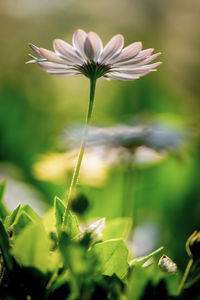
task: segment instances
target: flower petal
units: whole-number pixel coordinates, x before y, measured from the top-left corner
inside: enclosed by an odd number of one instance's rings
[[[94,32],[89,32],[88,34],[88,38],[90,42],[90,43],[92,46],[94,54],[93,59],[96,63],[103,49],[103,45],[101,40],[99,36]]]
[[[142,43],[140,42],[137,42],[133,43],[122,50],[120,54],[115,58],[114,58],[109,62],[114,63],[119,63],[133,58],[141,51],[142,47]]]
[[[30,48],[36,53],[41,56],[40,53],[40,51],[38,47],[31,43],[29,43]]]
[[[60,39],[55,39],[53,43],[53,46],[56,53],[64,59],[71,61],[74,64],[82,64],[83,62],[83,61],[76,53],[74,49],[71,45],[64,41]]]
[[[108,42],[104,48],[100,58],[100,63],[106,63],[104,62],[108,61],[121,52],[122,49],[124,44],[124,38],[121,34],[117,34],[119,35],[116,35]]]
[[[79,29],[75,31],[73,35],[72,42],[75,50],[80,56],[81,54],[81,57],[85,58],[84,45],[85,40],[87,36],[86,32],[81,29]]]
[[[92,44],[88,36],[87,35],[84,45],[84,51],[86,56],[90,61],[94,60],[95,54]]]
[[[45,65],[48,63],[40,62],[36,62],[38,66],[48,73],[52,74],[53,75],[65,77],[68,77],[76,75],[80,75],[82,74],[78,71],[72,69],[68,69],[56,68],[55,66]]]
[[[145,57],[146,56],[147,57],[151,55],[153,53],[154,49],[155,48],[150,48],[148,49],[147,49],[140,51],[137,57]]]
[[[41,67],[41,68],[47,72],[53,72],[51,73],[56,72],[64,73],[67,72],[74,72],[72,73],[80,72],[78,71],[73,68],[68,67],[64,65],[54,63],[46,61],[44,62],[36,61],[36,64]]]
[[[157,62],[152,64],[139,66],[135,65],[131,67],[127,66],[114,67],[110,70],[113,70],[115,72],[123,72],[121,73],[125,72],[130,74],[134,74],[138,73],[139,74],[143,72],[144,71],[148,71],[146,70],[152,71],[162,63],[163,62]]]
[[[138,55],[136,58],[122,62],[114,64],[114,67],[124,67],[122,66],[130,67],[128,66],[132,67],[134,66],[136,67],[140,65],[145,65],[150,62],[156,59],[161,53],[160,51],[159,53],[153,54],[155,55],[148,56],[143,57]]]
[[[130,81],[135,80],[149,73],[149,71],[145,71],[147,72],[144,72],[140,74],[136,74],[132,75],[134,74],[121,73],[113,72],[106,74],[106,76],[104,76],[115,80],[128,81]]]
[[[65,60],[61,58],[54,52],[43,48],[39,48],[40,54],[41,56],[51,62],[63,64],[66,64],[66,60]]]

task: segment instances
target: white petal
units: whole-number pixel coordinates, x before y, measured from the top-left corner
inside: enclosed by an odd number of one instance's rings
[[[54,71],[63,73],[66,72],[75,72],[75,73],[79,71],[74,70],[74,69],[63,65],[50,62],[47,61],[43,62],[37,62],[36,60],[36,64],[41,67],[41,68],[47,72],[56,72]]]
[[[51,51],[48,50],[43,48],[39,48],[40,54],[40,55],[46,59],[51,62],[63,64],[66,64],[66,60],[63,59],[58,56],[55,52]]]
[[[86,56],[90,61],[94,60],[95,54],[92,44],[88,36],[87,35],[84,45],[84,51]]]
[[[121,34],[117,34],[119,35],[114,36],[107,44],[103,50],[103,51],[100,58],[100,63],[104,63],[104,62],[108,61],[121,52],[122,49],[124,44],[124,39],[122,35]]]
[[[53,46],[56,53],[63,58],[70,61],[75,64],[82,64],[83,62],[83,61],[76,53],[74,49],[71,45],[64,41],[60,39],[55,39],[53,43]]]
[[[96,63],[102,51],[103,47],[102,42],[99,36],[94,32],[89,32],[88,34],[88,38],[93,49],[94,54],[93,59]]]
[[[160,54],[161,56],[161,52],[154,54],[150,56],[141,62],[139,62],[136,64],[134,65],[138,66],[141,65],[145,65],[151,62],[156,59]]]
[[[163,62],[157,62],[152,64],[139,66],[135,65],[131,67],[127,66],[114,67],[112,68],[114,72],[126,72],[131,74],[140,73],[147,70],[152,70],[160,65]]]
[[[151,55],[153,53],[154,49],[155,48],[150,48],[148,49],[147,49],[140,51],[137,57],[147,57]]]
[[[130,76],[130,74],[126,75],[128,74],[111,73],[107,75],[106,74],[106,78],[114,79],[115,80],[130,81],[135,80],[139,78],[139,76]]]
[[[135,74],[133,75],[125,73],[120,73],[112,72],[106,75],[106,77],[116,80],[129,81],[135,80],[149,73],[149,71],[145,71],[147,72],[143,72],[142,74]]]
[[[74,48],[78,54],[82,56],[84,58],[85,58],[84,45],[85,40],[87,36],[86,32],[80,29],[79,29],[75,31],[73,35],[72,41]]]
[[[114,67],[124,67],[122,66],[130,67],[128,66],[132,67],[134,66],[136,67],[140,65],[144,65],[156,59],[161,53],[160,51],[159,53],[157,53],[151,56],[145,57],[147,56],[143,57],[139,57],[139,54],[136,58],[122,62],[114,64]]]
[[[114,58],[109,62],[113,63],[117,63],[125,61],[133,58],[134,57],[141,51],[142,47],[142,43],[140,42],[136,42],[132,44],[123,49],[119,55],[115,58]]]

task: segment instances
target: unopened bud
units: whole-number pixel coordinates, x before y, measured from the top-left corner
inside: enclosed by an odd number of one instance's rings
[[[72,211],[80,215],[81,215],[87,210],[89,206],[89,202],[87,198],[84,194],[80,193],[79,193],[72,199],[71,206]]]

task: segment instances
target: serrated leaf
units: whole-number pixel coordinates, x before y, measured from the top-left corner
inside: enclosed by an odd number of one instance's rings
[[[21,211],[16,223],[14,226],[14,235],[17,236],[21,231],[22,230],[29,224],[33,222],[33,220],[25,211]]]
[[[63,215],[65,210],[65,206],[63,202],[57,197],[55,197],[54,202],[54,208],[56,221],[56,225],[57,233],[59,233],[61,229],[63,220]]]
[[[6,266],[8,270],[8,271],[12,271],[13,267],[13,260],[11,255],[10,254],[10,250],[11,248],[9,242],[8,236],[5,229],[3,224],[1,220],[0,221],[0,247],[3,257]]]
[[[1,217],[3,221],[10,213],[9,212],[9,211],[4,203],[4,200],[3,202],[6,186],[6,181],[2,181],[1,183],[0,181],[0,219]]]
[[[41,224],[42,224],[42,219],[31,207],[27,204],[25,205],[21,208],[23,212],[24,210],[25,214],[26,212],[28,216],[33,219],[36,223]]]
[[[115,238],[125,239],[128,235],[130,231],[132,224],[132,219],[130,218],[117,218],[110,220],[106,221],[106,225],[102,233],[103,233],[102,239],[105,240],[107,240]]]
[[[7,216],[5,220],[5,224],[6,228],[7,228],[15,223],[19,215],[21,207],[21,204],[19,204],[16,209],[12,212],[10,216]]]
[[[100,261],[102,266],[102,273],[105,275],[111,276],[115,273],[120,279],[124,279],[126,277],[128,270],[128,249],[124,241],[120,239],[112,239],[114,240],[103,241],[105,242],[95,244],[91,250],[93,252],[96,254]]]
[[[24,266],[30,267],[34,267],[44,273],[50,269],[50,259],[49,257],[51,244],[43,227],[39,225],[34,222],[26,227],[17,237],[14,242],[13,248],[11,251],[18,263]]]
[[[67,221],[64,228],[67,232],[71,238],[73,238],[77,236],[80,233],[78,221],[76,216],[69,211],[68,213],[67,220]],[[57,197],[56,196],[54,202],[54,206],[56,221],[56,225],[57,233],[59,234],[62,228],[63,218],[65,207],[64,203]]]

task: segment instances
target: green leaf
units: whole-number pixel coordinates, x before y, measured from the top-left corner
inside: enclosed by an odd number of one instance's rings
[[[95,253],[98,257],[101,263],[102,267],[102,273],[105,275],[111,276],[115,273],[120,279],[124,279],[126,277],[128,270],[128,249],[124,241],[120,239],[112,239],[114,240],[109,240],[104,242],[95,244],[92,249],[91,251]]]
[[[78,220],[76,216],[77,215],[72,214],[70,210],[68,215],[67,222],[67,232],[72,239],[76,237],[80,232]]]
[[[102,239],[105,240],[113,239],[114,238],[125,239],[128,235],[130,231],[132,223],[132,219],[130,218],[117,218],[110,220],[106,221],[106,225],[103,231],[103,235]]]
[[[85,257],[86,249],[79,244],[79,243],[72,240],[70,238],[67,233],[63,232],[61,234],[59,246],[64,260],[67,267],[69,267],[71,271],[75,274],[83,274],[87,268],[87,263]]]
[[[15,225],[14,226],[14,235],[17,236],[21,231],[23,229],[29,224],[33,222],[33,220],[25,211],[21,211],[21,212]]]
[[[151,277],[151,272],[149,275],[149,270],[151,271],[150,267],[146,268],[141,267],[140,265],[136,265],[133,269],[131,275],[131,277],[129,281],[127,294],[128,298],[128,300],[140,300],[145,290],[146,286],[148,282]]]
[[[57,197],[55,197],[54,202],[54,208],[56,220],[56,225],[57,233],[59,233],[61,229],[62,226],[63,216],[65,210],[65,206],[63,202]]]
[[[160,270],[158,266],[154,261],[152,264],[145,267],[140,264],[136,264],[133,266],[128,286],[127,291],[128,300],[140,300],[143,295],[145,291],[146,287],[148,283],[151,283],[154,289],[156,289],[156,287],[162,279],[163,281],[164,279],[166,286],[166,290],[164,291],[169,293],[167,294],[171,296],[176,296],[177,291],[178,289],[178,285],[180,281],[180,278],[178,273],[167,273]],[[163,298],[165,299],[164,296],[163,294]]]
[[[77,236],[80,233],[78,221],[76,216],[69,211],[68,214],[67,218],[67,222],[65,225],[66,230],[70,237],[73,238]],[[59,234],[61,230],[62,226],[63,219],[63,215],[65,210],[65,206],[63,202],[57,197],[56,196],[54,202],[54,206],[56,221],[56,225],[57,233]]]
[[[5,222],[5,224],[6,228],[7,228],[15,223],[19,215],[21,209],[21,205],[20,203],[14,211],[13,211],[11,215],[6,217]]]
[[[97,260],[96,255],[94,252],[88,251],[88,249],[78,241],[72,240],[66,232],[62,232],[61,234],[59,246],[62,255],[64,260],[65,264],[75,276],[83,275],[88,276],[88,281],[90,276],[91,277],[93,278],[93,274],[95,274],[98,269],[98,264]]]
[[[147,261],[161,252],[164,248],[165,247],[161,247],[157,249],[148,255],[143,257],[139,257],[132,260],[129,264],[131,267],[137,265],[142,265]]]
[[[27,204],[23,206],[22,209],[25,213],[37,223],[40,224],[42,224],[42,220],[40,216]]]
[[[9,211],[4,203],[4,200],[3,202],[6,186],[6,181],[2,181],[1,183],[0,181],[0,218],[4,219],[3,220],[10,214]]]
[[[19,264],[30,267],[34,267],[45,273],[50,269],[50,250],[51,244],[43,227],[35,223],[33,223],[27,226],[26,226],[24,230],[18,235],[14,242],[13,250],[11,251],[14,256]]]
[[[3,257],[5,264],[9,272],[10,271],[13,269],[13,260],[11,255],[10,254],[10,250],[11,248],[9,242],[8,236],[5,229],[3,224],[1,220],[0,221],[0,247]]]

